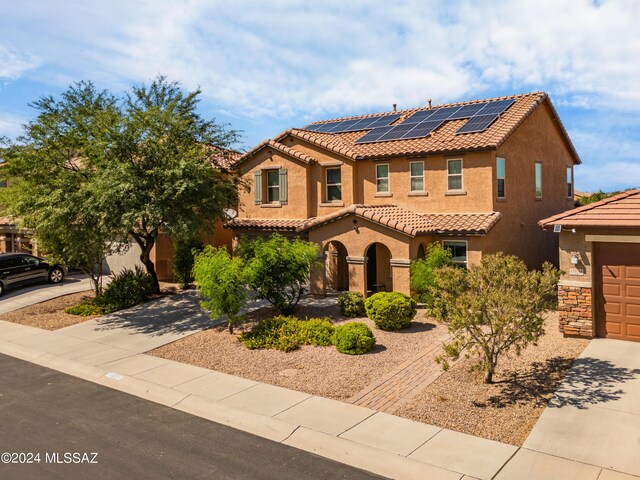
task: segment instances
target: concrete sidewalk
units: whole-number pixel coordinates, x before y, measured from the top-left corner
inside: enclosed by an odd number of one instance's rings
[[[49,284],[45,283],[8,290],[0,299],[0,314],[8,313],[32,305],[46,301],[65,295],[90,290],[92,289],[89,279],[85,274],[72,274],[67,276],[63,282],[58,284]]]
[[[387,477],[401,479],[546,479],[551,478],[608,480],[630,478],[594,465],[488,440],[405,419],[366,408],[310,395],[140,353],[157,346],[161,338],[166,343],[204,326],[170,329],[162,334],[145,323],[108,328],[95,324],[91,328],[81,325],[51,332],[0,321],[0,352],[153,401],[158,403]]]

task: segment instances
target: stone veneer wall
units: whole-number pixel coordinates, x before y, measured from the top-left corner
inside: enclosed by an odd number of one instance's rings
[[[591,289],[590,287],[579,287],[558,285],[558,294],[559,328],[566,336],[575,336],[589,338],[593,338],[593,319]]]

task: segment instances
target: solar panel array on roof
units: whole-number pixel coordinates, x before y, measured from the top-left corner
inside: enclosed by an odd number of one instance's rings
[[[408,117],[400,124],[373,129],[354,142],[358,144],[407,139],[421,138],[426,136],[438,128],[446,121],[468,119],[470,120],[458,130],[456,134],[482,132],[492,124],[499,116],[503,112],[513,104],[516,100],[511,99],[488,102],[484,102],[418,111]]]
[[[331,122],[318,123],[307,125],[304,129],[322,133],[342,133],[365,130],[389,125],[391,123],[401,117],[401,114],[391,114],[387,115],[350,120],[335,121]]]

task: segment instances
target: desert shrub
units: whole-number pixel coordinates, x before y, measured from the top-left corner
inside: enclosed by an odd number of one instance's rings
[[[400,292],[380,292],[371,296],[365,303],[366,312],[368,317],[374,321],[377,328],[387,331],[393,331],[407,328],[417,313],[417,304],[412,298]]]
[[[65,312],[72,315],[85,316],[102,315],[108,313],[103,305],[101,305],[93,299],[82,300],[79,304],[71,306],[65,309]]]
[[[301,341],[301,344],[308,344],[316,346],[327,346],[332,344],[332,338],[335,328],[327,318],[319,319],[312,319],[300,320],[299,330],[299,337]]]
[[[203,251],[196,255],[193,270],[194,277],[197,283],[198,292],[207,299],[201,302],[201,306],[210,311],[211,318],[217,318],[223,315],[227,317],[229,333],[233,333],[233,326],[237,319],[239,311],[246,304],[247,294],[244,283],[243,262],[241,258],[237,257],[231,258],[226,249],[222,247],[217,249],[208,245]]]
[[[101,298],[95,299],[95,303],[104,305],[107,311],[111,312],[132,307],[145,302],[149,300],[153,293],[153,283],[151,275],[146,272],[140,267],[136,266],[134,270],[126,269],[115,275],[112,279]]]
[[[261,321],[248,332],[243,333],[240,337],[240,341],[249,349],[275,349],[287,352],[298,348],[302,345],[309,345],[324,346],[331,345],[331,340],[334,328],[328,319],[309,319],[303,320],[290,316],[278,316]]]
[[[451,340],[444,345],[444,354],[436,360],[448,369],[448,359],[457,360],[463,352],[466,357],[474,359],[476,368],[484,372],[486,383],[492,383],[496,367],[500,358],[512,351],[518,354],[530,344],[534,344],[544,333],[544,312],[552,305],[555,288],[561,274],[551,264],[545,263],[541,271],[529,271],[525,263],[516,257],[500,253],[484,256],[479,265],[471,266],[468,272],[454,267],[446,267],[436,271],[436,287],[434,291],[434,314],[447,325]]]
[[[257,292],[259,298],[266,300],[279,310],[281,314],[289,314],[293,312],[305,290],[312,268],[318,265],[318,256],[319,248],[316,243],[298,239],[290,240],[276,233],[266,239],[260,237],[254,240],[242,239],[236,253],[245,263],[244,275],[248,285]]]
[[[452,264],[451,259],[451,251],[448,249],[444,250],[439,243],[435,242],[428,245],[425,258],[412,262],[410,270],[410,285],[412,296],[418,302],[424,303],[430,308],[432,304],[432,290],[435,280],[435,273],[436,269]]]
[[[367,325],[359,322],[353,322],[343,325],[337,326],[333,335],[333,342],[338,352],[351,355],[358,355],[366,353],[372,350],[376,343],[375,337]]]
[[[344,292],[339,295],[337,303],[342,315],[348,317],[362,317],[366,315],[365,306],[365,298],[363,294],[359,292]]]
[[[182,289],[190,288],[194,280],[193,271],[195,255],[204,249],[200,238],[176,238],[175,245],[173,263],[173,268],[175,280],[179,283]]]

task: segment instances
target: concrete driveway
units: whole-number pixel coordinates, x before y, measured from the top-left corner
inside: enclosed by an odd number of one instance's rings
[[[43,283],[26,286],[8,290],[6,294],[0,297],[0,314],[6,313],[49,300],[65,295],[92,289],[88,277],[83,274],[71,274],[66,277],[62,283],[54,285],[47,283]]]
[[[615,340],[594,339],[576,361],[550,403],[541,416],[525,443],[524,448],[557,457],[561,457],[640,477],[640,343]]]

